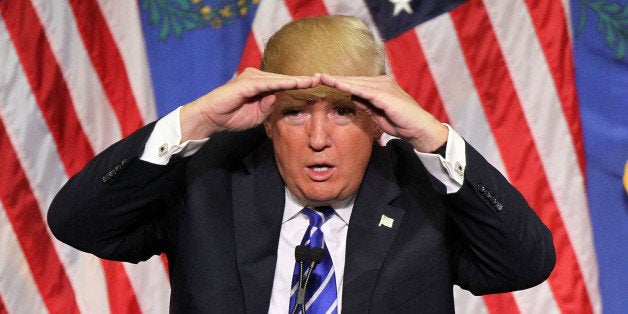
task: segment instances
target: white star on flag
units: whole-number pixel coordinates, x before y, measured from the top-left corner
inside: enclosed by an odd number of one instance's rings
[[[413,10],[410,6],[410,1],[412,0],[389,0],[390,3],[394,4],[394,9],[393,16],[397,16],[402,10],[409,14],[413,14]]]

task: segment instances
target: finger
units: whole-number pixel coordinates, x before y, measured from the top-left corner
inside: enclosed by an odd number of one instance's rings
[[[383,109],[389,101],[385,101],[384,99],[391,98],[389,94],[377,86],[344,80],[345,79],[336,79],[332,81],[327,81],[321,77],[321,83],[338,89],[339,90],[350,94],[363,100],[363,102],[377,108]]]
[[[264,77],[254,81],[254,85],[257,92],[273,92],[286,90],[299,89],[304,89],[313,87],[318,86],[320,82],[319,78],[306,76],[272,76],[268,77]]]
[[[334,76],[326,74],[320,74],[321,83],[355,95],[368,100],[374,106],[383,109],[392,104],[409,103],[416,104],[416,101],[400,87],[392,77],[385,75],[375,77],[357,76],[350,77],[348,76]]]
[[[240,81],[232,83],[224,91],[231,95],[240,95],[247,99],[253,98],[264,94],[278,92],[276,91],[288,90],[298,88],[307,88],[315,84],[311,81],[302,81],[289,78],[245,78]]]
[[[319,74],[321,81],[325,84],[332,81],[338,82],[342,82],[354,84],[365,85],[380,84],[386,80],[389,77],[385,75],[377,76],[339,76],[327,74]]]
[[[344,92],[347,92],[351,94],[356,95],[359,93],[361,88],[366,87],[354,80],[347,80],[346,78],[342,77],[333,76],[325,74],[321,74],[320,79],[320,83],[330,87],[336,88]],[[362,95],[358,95],[362,97]]]
[[[299,85],[302,83],[309,84],[314,83],[318,84],[319,80],[319,77],[314,75],[312,76],[296,76],[274,73],[270,72],[266,72],[256,69],[251,68],[249,71],[245,70],[247,75],[253,78],[261,78],[280,81],[284,80],[288,81],[292,80],[296,81]]]
[[[320,78],[320,82],[331,87],[337,88],[346,92],[350,92],[353,94],[360,93],[360,91],[369,90],[386,90],[390,88],[381,78],[371,77],[354,77],[338,76],[334,76],[323,74]]]

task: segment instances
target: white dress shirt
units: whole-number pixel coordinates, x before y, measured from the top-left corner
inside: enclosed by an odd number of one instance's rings
[[[299,211],[308,204],[300,204],[286,188],[285,204],[278,246],[278,253],[270,302],[269,313],[288,313],[293,273],[295,264],[294,249],[301,241],[309,223],[307,216]],[[140,159],[154,164],[165,165],[169,162],[170,158],[175,155],[184,157],[194,155],[208,139],[192,140],[181,143],[181,132],[178,108],[158,121],[146,144]],[[445,124],[449,129],[445,158],[437,154],[415,152],[427,170],[435,177],[446,186],[448,194],[458,192],[463,183],[466,164],[465,141],[449,125]],[[336,280],[338,303],[338,313],[342,308],[342,293],[347,231],[354,202],[354,197],[337,204],[331,204],[336,213],[320,227],[324,235],[326,245],[330,253],[334,267]]]
[[[278,248],[278,253],[270,304],[269,313],[289,313],[289,302],[291,291],[292,280],[295,264],[294,250],[296,246],[300,245],[304,234],[309,224],[309,218],[300,211],[307,205],[299,202],[286,187],[285,192],[286,197]],[[354,197],[337,204],[331,204],[335,212],[321,227],[326,245],[330,253],[334,268],[336,281],[338,304],[338,313],[340,313],[341,307],[344,267],[345,260],[344,256],[349,219],[353,208]]]

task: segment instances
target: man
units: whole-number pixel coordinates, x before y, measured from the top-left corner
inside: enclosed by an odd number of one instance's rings
[[[342,15],[297,20],[283,27],[268,41],[260,70],[248,69],[224,85],[147,126],[98,155],[63,188],[52,203],[47,220],[56,237],[77,248],[109,259],[139,262],[164,251],[168,256],[172,289],[171,308],[172,312],[279,313],[301,311],[304,305],[313,313],[320,299],[330,301],[325,307],[332,313],[398,312],[453,313],[453,283],[478,295],[529,288],[545,280],[554,267],[555,255],[551,235],[520,194],[462,138],[419,106],[386,74],[382,46],[360,20]],[[296,259],[305,260],[304,267],[295,261],[295,248],[318,241],[323,241],[324,255],[318,269],[328,267],[327,279],[311,274],[315,287],[305,284],[314,248],[296,252]],[[377,144],[382,132],[398,137],[383,147]],[[316,217],[325,221],[323,225],[307,228]]]

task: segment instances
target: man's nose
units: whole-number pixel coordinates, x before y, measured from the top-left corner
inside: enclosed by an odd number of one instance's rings
[[[330,123],[324,113],[316,112],[311,118],[308,124],[309,147],[315,151],[321,151],[330,146],[331,146],[330,131]]]

